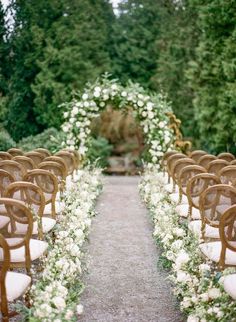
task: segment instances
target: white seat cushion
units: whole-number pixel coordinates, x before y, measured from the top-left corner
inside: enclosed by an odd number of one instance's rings
[[[220,238],[219,233],[219,228],[216,228],[209,225],[206,225],[205,230],[205,237],[208,238],[214,238],[218,239]],[[201,224],[202,224],[201,220],[193,220],[195,221],[191,221],[188,226],[191,231],[198,236],[201,237]]]
[[[223,284],[225,292],[227,292],[235,301],[236,299],[236,274],[231,274],[229,275],[224,277],[224,281]]]
[[[7,272],[6,276],[6,280],[5,284],[6,286],[6,292],[8,301],[13,301],[23,295],[27,289],[30,285],[31,281],[31,278],[27,275],[21,273],[11,272]]]
[[[217,263],[218,263],[220,259],[221,249],[222,246],[220,241],[215,241],[217,242],[212,242],[200,244],[199,247],[202,253],[211,260]],[[226,251],[225,260],[225,264],[228,265],[236,265],[236,252],[235,252],[228,249]],[[235,246],[236,248],[236,242],[232,242]]]
[[[45,217],[43,217],[42,220],[42,227],[43,233],[47,233],[52,230],[56,223],[56,220],[51,218]],[[28,226],[28,225],[17,223],[16,224],[16,229],[15,233],[23,234],[26,233]],[[35,235],[38,234],[38,224],[39,223],[35,222],[33,224],[33,233],[31,234]],[[9,224],[8,232],[11,233],[11,227]]]
[[[31,259],[32,261],[37,259],[43,255],[47,249],[48,247],[48,243],[44,241],[32,239],[30,239],[30,253]],[[18,247],[20,248],[10,250],[10,254],[11,260],[12,263],[23,262],[25,261],[25,246]],[[6,240],[9,245],[14,245],[18,243],[18,242],[22,240],[21,238],[7,238]],[[0,250],[0,261],[4,260],[3,259],[3,253],[1,248]]]
[[[55,203],[55,210],[56,214],[59,214],[62,210],[63,212],[63,204],[61,202],[57,201]],[[46,205],[45,204],[44,215],[51,215],[51,203]]]
[[[1,216],[0,214],[0,229],[4,227],[10,222],[10,218],[6,216]]]
[[[177,204],[179,203],[179,193],[171,193],[169,197],[170,197],[171,201]],[[181,204],[187,204],[188,206],[188,200],[186,196],[187,195],[182,195],[182,199],[180,203]]]
[[[187,218],[189,207],[189,205],[187,204],[181,204],[176,206],[176,211],[179,215],[180,216],[186,218]],[[197,220],[201,218],[200,213],[198,209],[194,207],[192,207],[192,215],[191,217],[193,220]]]

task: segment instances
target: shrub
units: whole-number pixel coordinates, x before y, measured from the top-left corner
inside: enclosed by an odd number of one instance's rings
[[[5,151],[11,148],[16,146],[16,143],[12,138],[6,129],[2,128],[0,128],[0,150]]]
[[[88,161],[92,163],[96,161],[98,165],[104,168],[104,167],[108,166],[108,162],[107,160],[109,156],[110,156],[113,149],[113,147],[106,138],[102,137],[99,137],[95,138],[91,138],[90,145],[87,155]]]

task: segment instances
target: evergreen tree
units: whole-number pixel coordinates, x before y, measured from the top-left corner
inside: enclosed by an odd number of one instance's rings
[[[34,104],[34,110],[37,115],[37,121],[44,126],[51,126],[60,127],[62,112],[58,105],[71,98],[71,91],[83,88],[86,82],[93,80],[101,74],[110,69],[110,59],[108,49],[111,24],[114,17],[111,5],[107,1],[101,0],[87,0],[79,1],[75,0],[68,2],[64,9],[62,17],[53,23],[50,30],[47,35],[45,48],[43,50],[43,57],[37,61],[39,72],[32,87],[35,95]]]
[[[150,80],[156,70],[157,65],[156,62],[158,54],[158,49],[155,43],[159,35],[160,23],[160,6],[159,1],[147,0],[127,0],[127,1],[119,5],[119,15],[114,26],[113,39],[113,43],[111,51],[111,55],[113,63],[113,73],[125,83],[129,79],[139,83],[145,87],[150,86]]]
[[[191,0],[196,7],[199,13],[198,26],[201,31],[199,39],[199,43],[196,50],[196,58],[188,72],[190,83],[195,94],[194,101],[195,113],[200,135],[200,142],[203,147],[213,152],[217,152],[225,150],[236,152],[235,144],[236,138],[236,65],[235,61],[236,53],[236,2],[232,0],[227,1],[213,0],[207,3],[200,0]]]

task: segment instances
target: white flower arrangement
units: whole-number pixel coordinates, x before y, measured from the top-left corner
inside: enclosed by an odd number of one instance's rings
[[[100,169],[83,169],[75,178],[74,183],[67,188],[63,197],[64,209],[60,216],[59,222],[53,232],[53,238],[49,238],[49,254],[44,260],[44,269],[31,288],[30,295],[32,307],[29,309],[24,308],[23,312],[29,321],[33,322],[37,322],[41,321],[46,322],[56,321],[60,322],[69,321],[77,321],[79,316],[83,311],[83,306],[79,303],[79,296],[83,289],[81,278],[83,254],[81,248],[88,234],[91,223],[91,219],[95,214],[94,208],[96,199],[101,190]]]
[[[132,107],[136,118],[142,127],[145,134],[146,143],[149,147],[149,158],[152,163],[157,163],[166,151],[171,148],[174,138],[174,132],[168,127],[169,121],[166,112],[172,111],[170,105],[162,93],[149,95],[143,88],[136,84],[130,83],[125,87],[118,83],[117,80],[110,80],[106,74],[100,79],[93,84],[88,84],[83,93],[79,94],[70,102],[62,105],[65,110],[64,115],[65,122],[62,126],[62,130],[66,135],[67,138],[65,144],[70,148],[78,150],[81,155],[86,155],[90,141],[89,138],[91,120],[99,115],[102,110],[109,104],[119,109],[124,109],[128,107]]]
[[[222,277],[230,273],[235,272],[234,268],[225,269],[222,273],[218,271],[213,263],[204,261],[201,255],[198,247],[199,241],[188,229],[185,221],[180,221],[175,209],[175,205],[172,204],[164,187],[164,178],[162,173],[158,172],[159,167],[147,165],[140,184],[140,193],[143,199],[150,211],[154,224],[154,237],[163,249],[162,255],[165,260],[168,267],[171,268],[170,274],[170,278],[174,283],[174,293],[180,301],[180,309],[188,315],[187,322],[214,322],[219,321],[223,322],[230,321],[234,321],[236,316],[236,303],[224,290],[222,286]]]

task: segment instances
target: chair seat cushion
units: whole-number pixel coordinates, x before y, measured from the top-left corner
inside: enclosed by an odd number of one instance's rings
[[[9,217],[0,215],[0,229],[4,227],[10,222],[10,218]]]
[[[56,214],[59,214],[62,210],[63,212],[63,203],[58,201],[56,201],[55,204],[55,210]],[[44,211],[44,215],[51,215],[51,203],[47,204],[46,203]]]
[[[42,220],[42,227],[43,233],[47,233],[52,230],[56,223],[56,220],[51,218],[45,217],[43,217]],[[16,229],[15,233],[23,234],[26,233],[28,226],[29,225],[22,224],[20,223],[16,223]],[[39,223],[35,222],[33,224],[33,233],[31,234],[35,235],[38,234],[38,224]],[[9,224],[8,232],[11,233],[11,227]]]
[[[219,228],[216,228],[209,225],[206,225],[205,230],[205,236],[206,238],[210,238],[219,239],[220,238],[219,233]],[[200,237],[201,235],[201,227],[202,223],[201,220],[193,220],[195,221],[191,221],[188,226],[191,231],[195,234]]]
[[[7,272],[6,277],[6,283],[5,281],[6,288],[7,300],[9,301],[13,301],[23,295],[27,289],[30,285],[31,281],[31,278],[27,275],[21,273],[11,272]]]
[[[170,196],[169,196],[172,202],[178,204],[179,202],[179,193],[171,193]],[[188,200],[186,196],[184,195],[182,195],[182,199],[180,203],[181,204],[187,204],[188,206]]]
[[[189,209],[189,205],[187,204],[181,204],[176,206],[176,211],[179,215],[180,216],[186,218],[187,218]],[[192,214],[191,219],[195,220],[199,220],[201,218],[200,213],[198,209],[194,207],[192,207]]]
[[[217,242],[212,242],[200,244],[199,247],[201,251],[206,257],[215,262],[218,263],[220,259],[221,249],[222,246],[220,241],[215,241]],[[226,251],[225,260],[225,264],[228,265],[236,265],[236,252],[235,252],[228,249]],[[235,242],[230,243],[235,245],[236,248],[236,242]]]
[[[229,275],[224,277],[224,281],[223,284],[225,292],[227,292],[235,301],[236,299],[236,274],[231,274]]]
[[[32,239],[30,239],[30,253],[31,259],[32,261],[37,259],[43,255],[47,249],[48,247],[48,243],[44,241]],[[20,248],[10,250],[10,255],[11,261],[12,263],[25,262],[25,246],[18,247]],[[23,238],[6,238],[7,243],[10,245],[15,245],[20,242]],[[3,253],[1,248],[0,250],[0,261],[4,260],[3,259]]]

